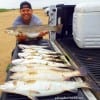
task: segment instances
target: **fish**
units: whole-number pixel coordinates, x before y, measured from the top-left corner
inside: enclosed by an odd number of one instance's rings
[[[20,65],[12,66],[9,70],[9,71],[14,72],[33,72],[35,70],[48,70],[49,69],[50,70],[61,71],[64,72],[62,71],[66,72],[74,70],[74,69],[69,68],[65,69],[66,68],[55,67],[44,65],[40,64],[42,65],[38,64],[32,64],[26,65],[28,64],[24,65]]]
[[[47,48],[48,46],[36,45],[32,45],[22,44],[18,44],[18,47],[21,49],[28,49],[41,48]]]
[[[18,44],[18,47],[21,49],[32,49],[37,48],[38,49],[43,48],[47,48],[48,46],[35,45],[30,45],[22,44]]]
[[[92,88],[85,82],[81,82],[69,81],[54,81],[40,80],[26,81],[14,80],[10,80],[12,81],[8,81],[1,85],[0,86],[0,90],[4,91],[5,92],[16,94],[20,94],[21,95],[26,96],[32,100],[33,100],[34,97],[38,97],[47,96],[59,94],[63,92],[68,91],[72,92],[73,90],[77,90],[79,88],[84,88],[88,89]]]
[[[64,63],[62,63],[50,61],[38,59],[26,59],[20,58],[22,59],[15,59],[10,62],[14,65],[23,64],[42,64],[51,66],[60,67],[67,67],[68,65]]]
[[[33,56],[40,56],[42,55],[35,50],[32,50],[32,52],[30,51],[31,52],[27,51],[22,52],[24,51],[18,52],[18,54],[19,58],[20,57]]]
[[[52,55],[59,55],[60,57],[61,54],[53,50],[48,49],[39,47],[36,47],[32,46],[34,47],[30,46],[28,48],[28,46],[20,51],[24,52],[22,53],[37,53],[37,52],[41,54],[41,53],[45,54],[44,53]]]
[[[56,53],[54,54],[58,53],[52,50],[45,49],[37,48],[32,49],[34,50],[30,49],[25,49],[21,51],[24,52],[35,52],[46,53],[44,52],[49,53]]]
[[[62,26],[62,25],[53,26],[45,25],[31,25],[33,26],[25,25],[19,25],[15,27],[10,27],[6,28],[6,32],[12,35],[16,35],[15,36],[21,33],[26,35],[31,38],[38,37],[40,32],[45,31],[50,31],[57,32],[61,32]],[[32,33],[33,33],[33,34],[32,35]]]
[[[58,53],[55,51],[46,49],[42,49],[38,48],[40,49],[34,48],[33,50],[31,49],[23,49],[22,52],[25,53],[36,53],[43,54],[41,53],[46,54],[47,54],[54,55],[52,54],[57,55],[62,55]]]
[[[31,52],[33,53],[29,52],[26,52],[22,53],[24,52],[19,52],[18,55],[20,58],[29,58],[27,57],[31,58],[28,56],[30,56],[34,58],[33,56],[39,56],[36,58],[41,58],[41,57],[43,54],[41,54],[37,52]],[[44,54],[44,56],[45,55],[47,54]]]
[[[26,58],[27,57],[28,59],[29,56],[35,58],[32,56],[36,56],[40,58],[42,57],[45,58],[60,58],[60,56],[58,55],[52,55],[46,54],[35,52],[19,52],[18,55],[19,57]]]
[[[40,80],[45,80],[60,81],[69,80],[71,78],[77,76],[83,76],[83,73],[78,70],[72,71],[73,70],[69,71],[65,71],[53,69],[37,69],[39,68],[32,70],[31,72],[27,71],[17,72],[13,73],[10,77],[10,79],[21,80],[37,80],[35,79]]]

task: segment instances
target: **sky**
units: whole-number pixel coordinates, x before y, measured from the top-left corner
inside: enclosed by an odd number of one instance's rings
[[[56,4],[61,4],[59,3],[63,4],[61,3],[66,4],[76,4],[80,2],[90,2],[95,1],[95,2],[100,0],[0,0],[0,8],[9,8],[7,9],[19,8],[20,3],[23,1],[29,1],[32,5],[32,7],[38,9],[36,8],[41,8],[47,6],[53,5]]]

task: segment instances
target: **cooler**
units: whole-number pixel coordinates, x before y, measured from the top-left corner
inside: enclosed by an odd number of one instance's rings
[[[93,3],[85,4],[87,3],[80,3],[82,4],[77,4],[74,10],[73,17],[73,37],[75,42],[79,48],[99,48],[100,46],[100,4],[96,3],[95,4]]]

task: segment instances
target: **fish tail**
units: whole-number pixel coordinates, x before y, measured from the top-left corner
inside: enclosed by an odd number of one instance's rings
[[[69,76],[72,77],[73,77],[86,76],[87,76],[87,72],[84,68],[80,67],[82,68],[71,70],[73,71],[69,72]]]
[[[81,77],[82,76],[87,76],[88,73],[86,69],[82,67],[80,67],[78,71],[79,71]]]
[[[86,80],[86,82],[80,82],[79,85],[80,88],[90,89],[96,91],[96,92],[100,92],[100,88],[98,87],[96,83],[91,80],[87,79],[89,80]]]
[[[62,29],[63,25],[62,24],[58,24],[60,25],[57,25],[56,30],[57,33],[60,33]]]
[[[79,87],[86,88],[90,89],[91,87],[88,83],[84,82],[83,82],[79,84],[81,86]]]
[[[91,89],[97,92],[100,92],[100,90],[99,85],[96,84],[98,83],[96,83],[90,79],[86,79],[87,83],[90,88]]]
[[[87,76],[87,72],[85,68],[81,67],[78,69],[74,69],[72,72],[71,77],[83,77],[84,79],[84,76]]]
[[[32,100],[38,100],[35,95],[34,97],[34,93],[35,94],[37,95],[41,93],[40,92],[33,90],[34,91],[29,91],[29,94],[26,96],[28,97]]]

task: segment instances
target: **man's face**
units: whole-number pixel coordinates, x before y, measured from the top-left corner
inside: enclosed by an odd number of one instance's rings
[[[31,19],[33,11],[31,10],[33,9],[27,8],[22,8],[20,11],[20,13],[24,21],[27,21]]]

